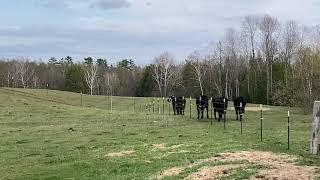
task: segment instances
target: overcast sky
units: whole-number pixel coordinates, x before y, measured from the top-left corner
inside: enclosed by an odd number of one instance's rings
[[[261,15],[268,14],[277,18],[282,22],[293,19],[305,25],[312,26],[320,23],[320,1],[316,0],[0,0],[0,57],[15,57],[20,56],[46,59],[52,56],[59,58],[69,55],[78,60],[86,56],[106,58],[112,62],[125,58],[132,58],[139,64],[145,64],[151,62],[153,58],[163,52],[170,52],[179,60],[183,60],[188,54],[195,50],[200,50],[209,47],[210,43],[215,42],[222,38],[227,28],[232,27],[238,28],[245,15]]]

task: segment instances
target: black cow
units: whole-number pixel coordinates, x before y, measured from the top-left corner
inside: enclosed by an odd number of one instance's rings
[[[208,107],[208,97],[205,95],[201,95],[203,96],[197,97],[196,102],[197,107],[198,119],[200,118],[200,112],[201,114],[201,119],[203,119],[203,112],[206,108],[207,114],[207,118],[209,118]]]
[[[184,97],[180,97],[176,98],[175,96],[171,96],[168,100],[168,103],[169,101],[172,105],[173,111],[174,111],[174,115],[184,115],[186,101]]]
[[[177,115],[184,115],[185,110],[186,100],[184,97],[179,97],[176,99],[176,103],[175,107],[177,112]]]
[[[239,120],[239,114],[240,116],[240,121],[242,121],[242,116],[245,112],[246,102],[245,98],[241,96],[237,97],[234,101],[234,105],[236,113],[236,119]]]
[[[217,112],[219,117],[218,119],[219,123],[221,121],[222,117],[226,120],[226,112],[228,105],[228,99],[225,97],[219,97],[217,98],[212,98],[212,105],[214,109],[214,116],[216,120],[217,118],[216,114]]]

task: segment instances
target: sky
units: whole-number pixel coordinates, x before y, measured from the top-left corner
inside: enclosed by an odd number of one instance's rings
[[[200,51],[211,47],[214,43],[223,38],[226,29],[233,27],[239,28],[244,17],[250,15],[263,15],[268,14],[277,18],[282,22],[293,20],[308,26],[320,25],[320,1],[316,0],[0,0],[0,58],[19,57],[26,57],[45,60],[51,57],[61,58],[71,55],[77,62],[88,56],[95,58],[105,58],[110,62],[115,62],[125,58],[131,58],[138,64],[148,64],[157,56],[164,52],[170,52],[178,61],[182,61],[195,50]]]

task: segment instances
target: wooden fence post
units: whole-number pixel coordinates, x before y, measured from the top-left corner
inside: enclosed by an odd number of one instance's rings
[[[290,147],[290,111],[288,111],[288,120],[287,124],[288,134],[288,148],[287,148],[289,151]]]
[[[113,108],[112,105],[113,107],[112,95],[110,97],[110,106],[111,114],[113,112]]]
[[[160,115],[160,98],[158,96],[158,112]]]
[[[192,97],[190,95],[190,105],[189,103],[190,107],[190,120],[192,117]]]
[[[210,108],[210,112],[211,118],[210,117],[211,123],[212,126],[213,124],[213,98],[211,97],[209,106],[208,107]]]
[[[153,115],[155,112],[155,101],[153,99],[152,105],[153,111]]]
[[[262,139],[263,132],[263,124],[262,126],[263,120],[263,111],[262,104],[260,104],[260,139],[262,142],[263,138]]]
[[[82,93],[81,91],[80,97],[81,95],[80,99],[81,103],[81,107],[83,107],[83,106]]]
[[[164,96],[163,98],[163,116],[165,112],[165,107]]]
[[[313,154],[317,154],[318,150],[318,134],[319,128],[320,110],[320,101],[315,101],[314,104],[313,111],[313,115],[312,130],[311,139],[310,148],[310,152]]]

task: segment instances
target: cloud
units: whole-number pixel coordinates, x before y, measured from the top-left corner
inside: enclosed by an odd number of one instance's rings
[[[107,10],[108,9],[113,9],[126,8],[131,6],[131,3],[129,1],[125,0],[97,0],[89,5],[91,6],[89,7],[94,8],[99,8]]]
[[[34,0],[34,4],[37,6],[40,6],[48,8],[60,9],[65,8],[68,6],[66,2],[62,0]]]
[[[97,58],[106,58],[112,62],[118,61],[123,58],[132,58],[139,64],[145,64],[151,61],[153,57],[154,57],[161,53],[168,51],[173,53],[178,60],[183,61],[186,52],[188,53],[194,51],[193,47],[194,45],[199,47],[206,35],[202,34],[193,35],[192,33],[182,33],[178,35],[174,34],[169,35],[159,34],[133,34],[123,31],[107,30],[89,29],[53,27],[34,27],[30,28],[23,28],[15,30],[9,29],[0,29],[0,41],[11,43],[0,43],[0,57],[15,56],[39,57],[46,59],[51,56],[60,57],[71,56],[80,61],[83,57],[90,56]],[[187,36],[191,38],[183,38]]]
[[[221,0],[102,0],[31,0],[38,6],[63,10],[68,9],[67,13],[58,13],[44,9],[41,17],[27,15],[30,8],[17,12],[12,10],[19,18],[10,18],[10,21],[0,26],[0,57],[7,54],[39,57],[48,56],[64,56],[68,55],[81,58],[86,56],[101,57],[116,60],[126,57],[130,57],[141,63],[148,63],[155,56],[166,51],[170,52],[181,61],[191,52],[208,46],[211,42],[215,42],[224,38],[225,30],[230,27],[241,28],[241,22],[246,15],[260,15],[269,14],[279,19],[282,23],[292,18],[303,24],[311,26],[319,22],[318,12],[320,4],[317,0],[306,0],[303,4],[298,0]],[[15,7],[13,2],[10,7]],[[286,8],[289,3],[291,8]]]

